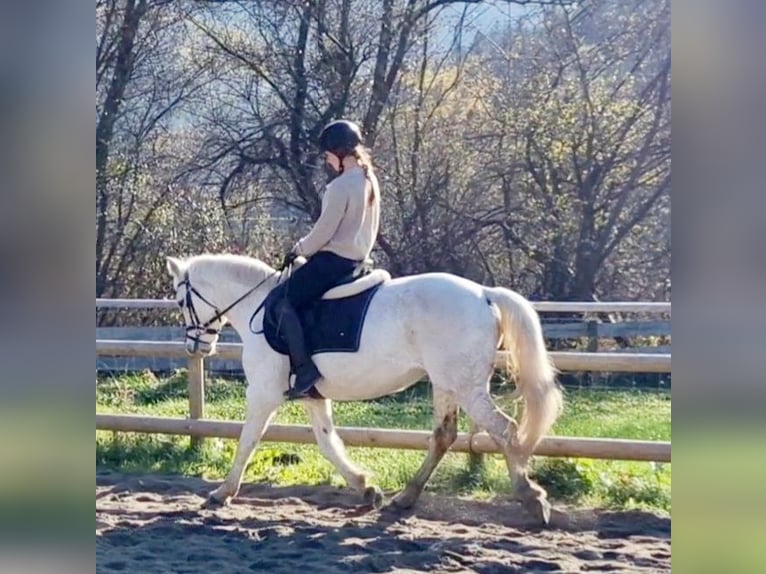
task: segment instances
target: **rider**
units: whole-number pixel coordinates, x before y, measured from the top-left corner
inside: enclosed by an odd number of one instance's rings
[[[380,214],[380,196],[378,182],[372,168],[370,155],[364,146],[360,128],[353,122],[346,120],[336,120],[325,126],[319,137],[319,149],[325,153],[325,160],[338,175],[326,187],[323,195],[321,213],[310,232],[297,242],[285,258],[284,266],[290,265],[297,256],[307,257],[307,262],[292,273],[287,281],[279,286],[280,291],[274,299],[274,311],[280,322],[280,327],[287,340],[290,358],[295,370],[294,386],[284,394],[291,399],[304,398],[322,376],[314,363],[308,350],[302,326],[296,310],[319,298],[340,279],[348,275],[362,262],[368,258],[378,234]]]

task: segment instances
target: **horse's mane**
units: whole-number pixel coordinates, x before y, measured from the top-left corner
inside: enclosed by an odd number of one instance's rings
[[[274,273],[274,269],[259,259],[244,255],[227,253],[213,254],[208,253],[194,256],[187,259],[189,272],[196,267],[202,267],[214,269],[216,274],[225,275],[238,282],[248,284],[264,280],[269,275]]]

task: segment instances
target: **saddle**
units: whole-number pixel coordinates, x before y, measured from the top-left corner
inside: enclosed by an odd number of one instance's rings
[[[364,322],[369,306],[378,288],[385,282],[391,279],[390,273],[383,269],[373,269],[371,259],[361,263],[348,275],[340,279],[316,301],[298,311],[310,354],[334,352],[358,352]],[[288,355],[288,344],[279,331],[279,316],[272,311],[272,302],[267,298],[264,308],[263,333],[268,343],[276,352]],[[298,257],[293,264],[296,269],[306,262],[306,258]]]

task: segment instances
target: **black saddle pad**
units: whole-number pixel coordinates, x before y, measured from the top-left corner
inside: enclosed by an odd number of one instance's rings
[[[330,352],[358,352],[364,322],[370,302],[381,283],[355,295],[340,299],[320,300],[299,312],[300,317],[308,343],[310,354],[316,354]],[[278,330],[278,315],[267,308],[264,313],[263,333],[270,346],[276,351],[282,354],[288,354],[288,346]]]

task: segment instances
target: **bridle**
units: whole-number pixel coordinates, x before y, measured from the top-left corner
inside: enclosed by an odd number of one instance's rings
[[[181,308],[186,307],[194,324],[186,326],[186,339],[194,342],[195,346],[202,342],[200,336],[204,333],[210,335],[219,335],[223,326],[223,317],[233,308],[251,294],[272,276],[268,274],[263,280],[246,292],[223,310],[219,310],[217,306],[204,297],[196,288],[191,285],[188,269],[184,274],[183,280],[178,284],[178,288],[184,285],[186,289],[184,300],[178,303]],[[215,310],[215,313],[210,319],[203,323],[200,319],[193,303],[192,294],[196,295],[200,300]],[[220,324],[216,327],[211,326],[218,321]],[[191,334],[195,331],[195,335]]]

